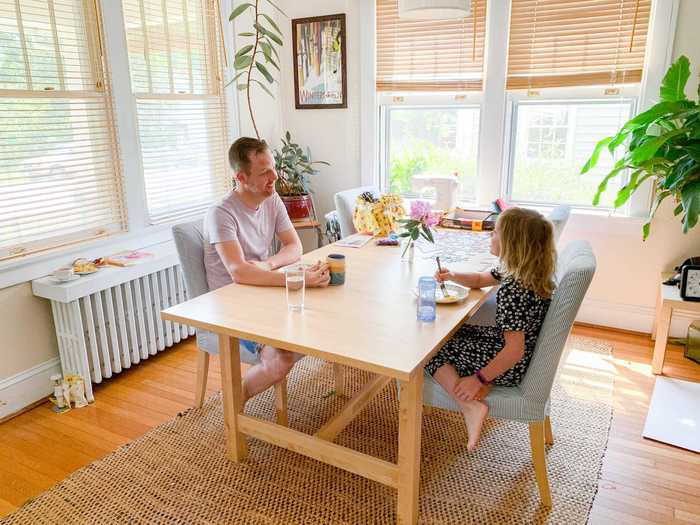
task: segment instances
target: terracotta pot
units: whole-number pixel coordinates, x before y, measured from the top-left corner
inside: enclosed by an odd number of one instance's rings
[[[281,198],[284,203],[289,215],[290,219],[294,221],[297,220],[302,220],[308,218],[311,214],[312,208],[311,197],[307,193],[306,195],[296,196],[281,196]]]

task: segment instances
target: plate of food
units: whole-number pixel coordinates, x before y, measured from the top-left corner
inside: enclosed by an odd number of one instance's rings
[[[73,269],[75,274],[80,275],[87,275],[95,273],[100,269],[96,263],[92,261],[85,259],[78,259],[73,262]]]
[[[437,283],[435,294],[436,303],[441,304],[451,304],[463,301],[469,295],[469,289],[455,283],[445,282],[445,287],[447,291],[447,294],[444,293],[439,283]],[[414,290],[414,295],[418,296],[418,291],[416,287]]]

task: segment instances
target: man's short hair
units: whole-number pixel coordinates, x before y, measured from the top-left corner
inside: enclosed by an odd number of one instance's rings
[[[228,155],[230,165],[234,171],[242,170],[249,174],[251,164],[250,153],[261,153],[266,151],[270,148],[265,141],[250,137],[241,137],[234,142],[229,149]]]

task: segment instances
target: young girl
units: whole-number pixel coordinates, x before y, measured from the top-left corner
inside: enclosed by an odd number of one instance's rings
[[[426,369],[458,403],[463,414],[468,432],[468,450],[472,451],[476,446],[489,407],[481,400],[488,392],[490,383],[506,386],[517,386],[524,376],[532,356],[540,329],[545,317],[555,285],[553,281],[556,259],[552,224],[537,212],[522,208],[509,208],[500,215],[491,239],[491,253],[501,259],[498,267],[483,273],[454,273],[445,268],[435,274],[439,281],[450,280],[473,289],[501,284],[497,292],[496,326],[463,325],[426,365]]]

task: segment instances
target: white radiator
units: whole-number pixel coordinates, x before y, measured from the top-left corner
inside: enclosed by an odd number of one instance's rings
[[[194,328],[161,319],[160,311],[186,300],[184,281],[176,256],[169,248],[148,261],[128,268],[105,268],[96,273],[66,284],[57,284],[44,277],[33,282],[34,294],[50,299],[63,374],[80,374],[85,382],[88,401],[94,401],[92,383],[98,383],[194,334]]]

